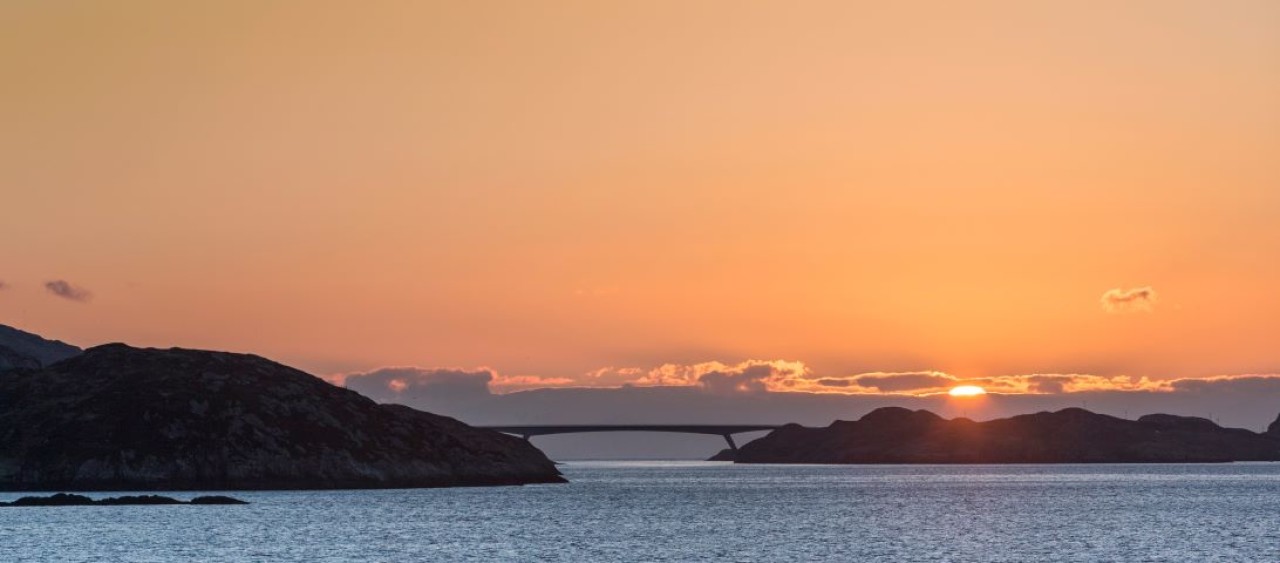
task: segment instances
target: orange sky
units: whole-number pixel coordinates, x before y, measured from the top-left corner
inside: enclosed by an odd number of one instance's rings
[[[1280,371],[1280,3],[1271,1],[1031,2],[748,2],[52,2],[16,0],[0,10],[0,321],[84,346],[111,341],[251,351],[324,375],[394,365],[478,367],[591,384],[590,371],[765,359],[801,362],[816,376],[935,370],[963,379],[1045,372],[1152,378]],[[1138,307],[1103,308],[1104,292],[1148,287],[1157,298]],[[59,298],[44,287],[56,279],[91,292],[85,300]]]

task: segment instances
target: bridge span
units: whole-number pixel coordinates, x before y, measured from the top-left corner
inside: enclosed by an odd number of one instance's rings
[[[764,431],[777,429],[781,425],[695,425],[613,424],[611,425],[527,425],[505,426],[483,426],[483,428],[520,436],[527,440],[534,436],[576,433],[601,432],[662,432],[716,435],[723,437],[731,449],[736,451],[737,447],[732,437],[733,434],[748,432]]]

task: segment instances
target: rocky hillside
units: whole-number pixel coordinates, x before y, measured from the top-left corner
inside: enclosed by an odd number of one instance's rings
[[[1280,426],[1274,425],[1272,433],[1260,434],[1241,429],[1223,428],[1206,419],[1159,414],[1145,416],[1135,421],[1108,416],[1076,408],[981,422],[964,419],[946,420],[928,411],[893,407],[877,409],[857,421],[838,421],[825,428],[806,428],[791,424],[743,446],[736,454],[737,463],[826,463],[830,464],[891,463],[1104,463],[1280,461]]]
[[[180,349],[140,349],[115,344],[96,347],[46,368],[15,370],[0,376],[0,491],[189,490],[422,487],[563,482],[553,463],[526,441],[406,407],[381,404],[307,374],[256,356]]]
[[[21,368],[39,368],[82,353],[80,348],[59,341],[47,340],[37,335],[4,325],[0,325],[0,372]]]

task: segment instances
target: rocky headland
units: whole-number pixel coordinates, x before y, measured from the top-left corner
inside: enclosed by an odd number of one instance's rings
[[[207,490],[431,487],[564,482],[554,464],[527,441],[403,406],[382,405],[352,391],[337,387],[307,373],[252,355],[180,349],[139,349],[116,343],[90,349],[44,367],[24,367],[0,373],[0,491]]]
[[[1130,420],[1074,408],[979,422],[963,418],[947,420],[929,411],[889,407],[874,410],[857,421],[837,421],[824,429],[787,425],[743,446],[736,452],[722,452],[713,459],[750,463],[886,464],[1028,463],[1174,463],[1252,461],[1280,461],[1280,418],[1263,433],[1223,427],[1203,418],[1156,414]]]

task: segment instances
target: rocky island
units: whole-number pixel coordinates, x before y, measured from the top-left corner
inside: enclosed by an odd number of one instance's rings
[[[1147,415],[1133,421],[1074,408],[979,422],[963,418],[946,420],[930,411],[888,407],[874,410],[857,421],[837,421],[824,429],[787,425],[741,447],[731,460],[741,463],[890,464],[1029,463],[1174,463],[1250,461],[1280,461],[1280,418],[1261,434],[1242,429],[1224,428],[1207,419],[1160,414]],[[712,459],[729,460],[727,451]]]
[[[180,349],[138,349],[118,343],[91,348],[46,366],[20,361],[21,367],[0,372],[0,491],[205,490],[430,487],[564,482],[555,466],[544,454],[522,439],[469,426],[456,420],[396,405],[382,405],[352,391],[337,387],[307,373],[252,355]]]
[[[59,493],[50,496],[40,497],[23,497],[11,502],[0,502],[0,507],[49,507],[72,506],[141,506],[164,505],[242,505],[248,502],[230,497],[217,495],[209,496],[198,496],[186,502],[169,497],[154,495],[142,495],[113,497],[94,499],[81,495]]]

